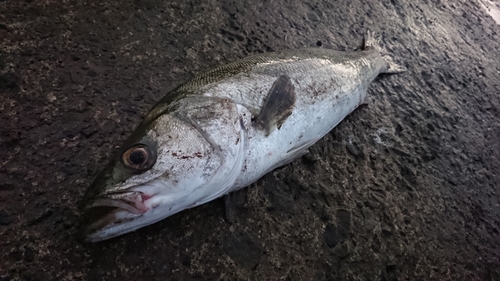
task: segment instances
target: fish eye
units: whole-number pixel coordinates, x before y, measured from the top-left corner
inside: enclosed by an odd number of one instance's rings
[[[129,158],[130,162],[136,165],[141,165],[146,159],[146,152],[142,149],[136,149],[130,153]]]
[[[140,170],[140,171],[148,169],[153,165],[156,159],[155,159],[154,155],[151,151],[148,146],[141,144],[128,148],[123,154],[122,157],[122,162],[129,168],[136,170]]]

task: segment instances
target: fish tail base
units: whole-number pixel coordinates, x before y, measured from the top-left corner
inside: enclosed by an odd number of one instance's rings
[[[390,74],[398,74],[407,71],[407,68],[394,62],[391,57],[387,57],[389,56],[383,58],[388,64],[388,69],[381,73]]]

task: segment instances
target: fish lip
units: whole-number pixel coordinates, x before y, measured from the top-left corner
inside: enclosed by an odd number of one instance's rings
[[[139,191],[128,191],[124,192],[116,192],[103,194],[94,199],[89,200],[84,203],[82,210],[85,212],[97,207],[115,207],[115,208],[127,211],[133,214],[140,215],[148,211],[148,209],[144,203],[147,198],[149,198]]]

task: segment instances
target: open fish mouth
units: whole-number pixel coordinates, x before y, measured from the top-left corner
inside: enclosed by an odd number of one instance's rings
[[[84,224],[84,228],[81,234],[84,240],[88,240],[87,237],[93,234],[111,226],[121,224],[127,221],[135,218],[141,216],[150,209],[145,205],[145,201],[150,197],[139,191],[131,191],[129,192],[125,192],[111,193],[99,196],[98,198],[89,200],[81,207],[85,217]]]
[[[141,214],[145,213],[148,209],[144,203],[148,198],[142,192],[138,191],[131,191],[129,192],[123,192],[106,194],[95,199],[88,201],[83,208],[84,212],[85,212],[94,208],[103,207],[112,207],[120,209],[125,210],[133,214]]]

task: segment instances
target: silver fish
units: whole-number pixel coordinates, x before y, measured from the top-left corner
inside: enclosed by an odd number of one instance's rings
[[[82,233],[86,241],[94,242],[107,239],[133,231],[156,222],[186,209],[195,207],[251,184],[267,173],[307,153],[307,149],[331,130],[366,99],[368,85],[381,73],[401,72],[401,68],[382,57],[372,36],[368,32],[360,51],[342,52],[319,48],[292,50],[255,55],[214,69],[198,76],[174,89],[156,104],[122,147],[88,189],[83,200],[82,208],[88,220]]]

